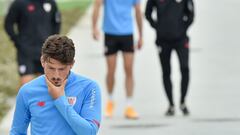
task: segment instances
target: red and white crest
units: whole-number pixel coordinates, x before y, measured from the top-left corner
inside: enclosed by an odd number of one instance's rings
[[[73,106],[75,105],[77,98],[75,97],[67,97],[68,99],[69,104]]]
[[[35,11],[35,5],[33,4],[29,4],[27,7],[28,12],[32,12]]]
[[[43,7],[46,12],[50,12],[52,8],[51,4],[49,3],[45,3],[44,2]]]

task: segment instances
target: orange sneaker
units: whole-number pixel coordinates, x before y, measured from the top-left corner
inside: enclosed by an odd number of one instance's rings
[[[139,117],[137,113],[133,108],[134,107],[127,107],[125,111],[125,117],[128,119],[138,119]]]
[[[105,115],[106,117],[111,118],[113,115],[114,104],[113,101],[108,101],[106,106]]]

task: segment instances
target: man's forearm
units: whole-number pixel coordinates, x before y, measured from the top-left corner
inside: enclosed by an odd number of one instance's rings
[[[146,7],[145,16],[148,21],[153,28],[156,28],[156,23],[153,19],[152,16],[153,8],[153,4],[151,0],[148,0],[147,3]]]
[[[60,97],[54,101],[54,103],[56,107],[61,114],[71,127],[76,134],[79,135],[95,135],[98,127],[94,124],[88,121],[83,118],[72,108],[68,102],[66,96],[62,96]]]
[[[92,28],[95,29],[97,28],[97,24],[99,16],[100,9],[102,2],[102,0],[95,0],[93,13],[92,18]]]
[[[17,41],[17,35],[15,34],[13,26],[14,26],[14,23],[11,22],[8,18],[8,16],[5,21],[4,26],[6,32],[12,41],[15,42]]]
[[[139,38],[142,38],[142,17],[140,4],[137,4],[135,8],[136,14],[137,27],[138,27]]]

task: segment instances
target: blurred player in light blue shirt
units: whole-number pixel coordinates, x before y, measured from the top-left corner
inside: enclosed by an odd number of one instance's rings
[[[104,0],[104,12],[103,27],[103,31],[108,34],[119,35],[128,35],[133,34],[133,26],[132,7],[140,3],[140,0]]]
[[[137,49],[142,49],[142,16],[141,11],[140,0],[95,0],[92,21],[93,25],[92,28],[93,38],[98,41],[100,34],[98,29],[97,24],[99,16],[100,8],[103,4],[104,8],[103,27],[104,35],[104,39],[105,51],[104,53],[106,57],[107,66],[107,70],[106,81],[109,98],[106,107],[105,114],[108,118],[113,116],[114,103],[113,94],[114,89],[117,54],[119,51],[122,52],[124,67],[124,72],[126,77],[125,82],[125,86],[127,99],[126,100],[125,117],[131,119],[137,119],[138,115],[132,105],[132,101],[134,88],[133,66],[134,60],[134,54],[135,50],[134,43],[133,16],[132,12],[134,8],[136,21],[137,22],[138,34]]]

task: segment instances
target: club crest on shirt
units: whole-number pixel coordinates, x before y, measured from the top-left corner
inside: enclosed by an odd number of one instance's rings
[[[74,106],[77,100],[77,98],[75,97],[67,97],[68,101],[69,104],[73,106]]]
[[[50,12],[52,8],[51,4],[49,3],[45,3],[44,2],[43,7],[46,12]]]
[[[35,6],[33,4],[29,4],[27,7],[28,12],[32,12],[35,11]]]
[[[45,106],[45,102],[44,101],[40,101],[36,104],[40,107],[44,107]]]

